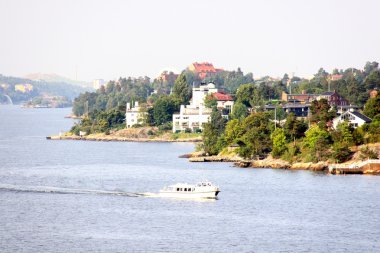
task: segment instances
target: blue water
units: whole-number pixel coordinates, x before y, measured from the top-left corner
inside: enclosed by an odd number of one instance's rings
[[[269,169],[235,168],[229,163],[191,163],[177,156],[194,150],[193,144],[179,143],[140,143],[73,141],[49,141],[44,138],[69,129],[74,121],[63,117],[70,113],[70,109],[22,109],[16,106],[0,106],[0,252],[315,252],[380,252],[380,177],[356,175],[348,176],[335,176],[303,171],[273,170]],[[180,182],[195,182],[204,178],[219,184],[222,191],[218,200],[210,201],[181,200],[158,198],[121,196],[113,194],[113,191],[131,193],[156,192],[165,185]]]

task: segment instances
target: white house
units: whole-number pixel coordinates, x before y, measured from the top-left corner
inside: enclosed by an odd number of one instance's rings
[[[141,107],[139,105],[137,101],[134,104],[134,105],[132,108],[130,103],[127,103],[126,110],[126,128],[130,128],[134,125],[137,124],[141,124],[143,120],[144,116],[145,113],[140,111]]]
[[[368,123],[372,122],[372,120],[366,116],[357,111],[346,111],[346,112],[337,117],[333,119],[333,127],[336,129],[339,123],[346,121],[350,123],[354,128],[356,128],[366,123]]]
[[[212,95],[217,101],[217,105],[218,109],[225,109],[226,114],[230,113],[232,109],[234,101],[230,95],[219,92],[213,83],[209,83],[209,84],[201,86],[197,88],[193,88],[192,93],[192,98],[189,105],[181,105],[179,113],[173,114],[173,132],[184,131],[189,129],[193,132],[199,130],[203,130],[203,124],[207,123],[213,109],[205,107],[204,102],[206,96]]]

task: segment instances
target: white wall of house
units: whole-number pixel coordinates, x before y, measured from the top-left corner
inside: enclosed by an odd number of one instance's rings
[[[185,131],[186,129],[190,129],[194,132],[197,129],[203,130],[203,124],[207,123],[209,120],[211,113],[211,109],[202,107],[198,108],[187,108],[183,105],[181,105],[180,113],[174,114],[173,115],[173,133],[177,132],[178,131]]]
[[[173,125],[172,132],[183,131],[190,128],[193,132],[197,129],[203,130],[203,125],[208,122],[212,111],[212,109],[204,107],[204,101],[207,96],[212,94],[218,92],[218,90],[213,83],[209,83],[209,84],[201,86],[197,88],[193,88],[192,98],[190,101],[190,105],[181,105],[179,113],[173,115]],[[217,108],[228,108],[232,109],[234,101],[217,101]]]
[[[137,124],[141,124],[144,116],[144,113],[140,112],[141,107],[140,109],[138,102],[135,102],[134,106],[132,108],[130,103],[127,103],[126,112],[126,128],[130,128],[134,126],[133,125]]]
[[[201,85],[201,86],[197,88],[193,88],[192,93],[192,98],[190,102],[190,105],[187,106],[190,108],[196,108],[204,106],[204,100],[207,95],[209,95],[218,91],[217,89],[213,83],[210,83],[206,85]]]
[[[231,113],[233,109],[234,101],[217,101],[217,106],[218,108],[222,108],[229,109],[230,113]]]
[[[351,113],[350,112],[349,110],[341,115],[333,119],[333,128],[336,129],[338,125],[339,124],[346,121],[350,124],[355,128],[359,127],[366,123],[364,120]]]

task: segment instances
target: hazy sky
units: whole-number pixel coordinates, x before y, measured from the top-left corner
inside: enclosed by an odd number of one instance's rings
[[[214,66],[230,70],[240,67],[245,72],[251,72],[256,76],[266,75],[281,76],[286,72],[293,72],[300,76],[310,76],[323,66],[328,72],[334,68],[363,67],[366,61],[380,61],[380,0],[317,0],[313,1],[297,0],[263,0],[259,1],[239,0],[195,0],[191,1],[171,0],[146,0],[124,1],[108,0],[98,1],[64,0],[60,1],[48,0],[0,0],[0,73],[4,75],[22,76],[32,72],[55,73],[75,79],[76,67],[78,71],[78,79],[89,81],[96,78],[113,79],[122,76],[145,76],[155,77],[164,69],[179,71],[196,61],[211,61]]]

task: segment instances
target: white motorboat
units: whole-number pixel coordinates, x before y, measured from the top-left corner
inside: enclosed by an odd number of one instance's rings
[[[162,189],[159,194],[162,197],[185,198],[216,198],[219,192],[220,192],[219,187],[214,185],[210,182],[207,181],[203,181],[193,185],[185,183],[178,183],[174,185],[171,185]]]

